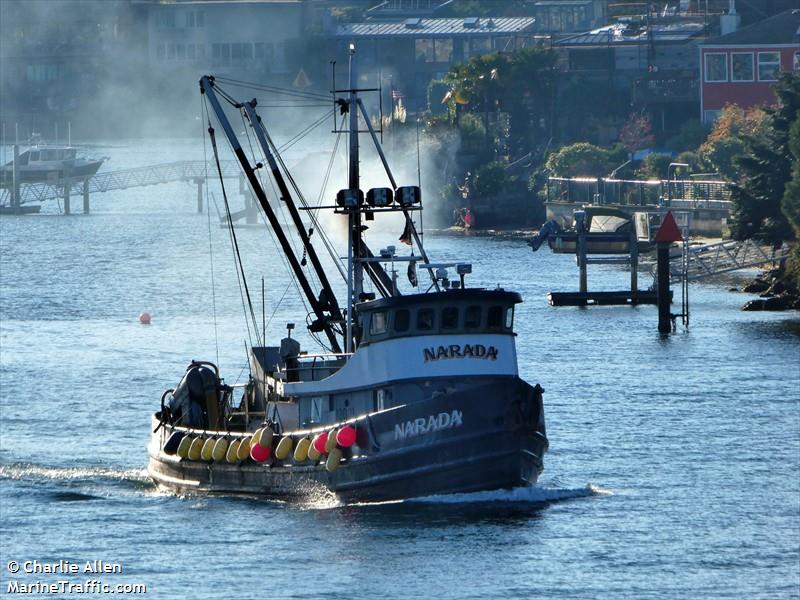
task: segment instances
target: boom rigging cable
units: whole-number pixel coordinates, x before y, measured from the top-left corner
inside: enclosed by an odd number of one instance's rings
[[[221,183],[224,203],[229,225],[229,230],[234,250],[237,276],[239,283],[241,293],[243,288],[242,301],[245,314],[249,311],[251,320],[256,333],[256,338],[259,339],[257,321],[253,307],[244,271],[238,244],[234,228],[220,163],[214,130],[208,118],[208,129],[217,168]],[[252,334],[250,330],[250,324],[245,318],[250,344],[252,347]],[[208,117],[208,110],[206,104],[206,113]]]
[[[210,266],[211,272],[212,300],[212,308],[214,331],[216,364],[219,365],[219,348],[216,307],[215,283],[214,272],[213,249],[211,229],[211,217],[209,201],[209,193],[207,159],[207,144],[204,132],[202,136],[203,140],[204,157],[203,166],[203,176],[205,183],[206,207],[208,226]],[[204,107],[208,118],[207,107],[203,98],[201,98],[201,113]]]

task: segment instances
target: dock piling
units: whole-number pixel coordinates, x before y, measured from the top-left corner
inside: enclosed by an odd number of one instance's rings
[[[202,215],[203,211],[203,179],[197,178],[196,177],[195,182],[197,185],[197,213]]]
[[[90,212],[89,182],[90,177],[85,177],[83,181],[83,210],[84,214],[89,214]]]
[[[19,145],[14,143],[13,148],[12,180],[11,201],[14,214],[19,214],[21,202],[20,193],[19,158]]]

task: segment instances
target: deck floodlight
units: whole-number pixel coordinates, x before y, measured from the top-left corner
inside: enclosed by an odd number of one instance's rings
[[[363,193],[360,189],[356,191],[348,189],[343,189],[338,192],[336,198],[337,204],[347,210],[351,210],[356,208],[363,202]]]
[[[393,190],[389,188],[375,188],[368,190],[366,197],[367,204],[373,207],[386,207],[391,205],[393,201]]]
[[[405,186],[397,188],[395,196],[397,203],[404,207],[408,207],[421,202],[421,189],[417,186]]]

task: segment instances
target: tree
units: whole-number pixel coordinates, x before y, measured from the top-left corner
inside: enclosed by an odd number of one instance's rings
[[[585,142],[581,142],[563,147],[548,156],[546,163],[546,168],[552,176],[561,177],[600,177],[607,176],[614,167],[610,151]]]
[[[639,172],[639,176],[650,179],[665,179],[668,177],[669,166],[673,161],[671,154],[657,153],[649,153],[642,162],[642,166]]]
[[[798,115],[791,127],[789,134],[789,148],[792,154],[791,163],[792,178],[786,184],[782,201],[782,209],[789,222],[793,227],[796,237],[800,238],[800,115]]]
[[[481,197],[489,197],[498,195],[510,180],[503,163],[495,161],[481,166],[475,171],[473,189],[476,196]]]
[[[555,77],[554,67],[555,57],[551,50],[532,48],[521,50],[511,55],[495,53],[473,57],[469,62],[452,66],[443,79],[451,88],[447,97],[452,111],[457,111],[461,114],[470,113],[481,117],[487,130],[490,126],[490,118],[501,112],[507,113],[509,120],[507,136],[509,141],[509,153],[515,157],[530,151],[532,147],[546,140],[542,127],[550,120]]]
[[[786,185],[792,177],[792,162],[789,150],[789,132],[800,111],[800,74],[786,73],[781,75],[775,89],[778,102],[777,107],[766,109],[769,126],[763,138],[750,135],[744,137],[746,151],[736,162],[739,172],[739,183],[733,187],[732,196],[734,207],[732,214],[731,233],[734,239],[744,239],[755,238],[774,243],[793,238],[794,232],[782,208],[782,202],[786,189]]]
[[[699,154],[702,160],[728,180],[736,180],[738,173],[737,159],[746,152],[746,139],[765,141],[770,125],[766,112],[760,107],[744,109],[736,105],[729,104],[724,107],[705,141],[699,148]]]
[[[627,121],[620,131],[620,141],[627,150],[631,152],[653,146],[655,142],[655,137],[652,132],[652,125],[649,116],[645,114],[635,113],[631,113]]]

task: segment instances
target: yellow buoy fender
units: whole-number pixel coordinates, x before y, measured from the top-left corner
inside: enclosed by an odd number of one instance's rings
[[[281,460],[285,460],[290,454],[292,450],[293,446],[293,441],[291,437],[287,436],[281,439],[277,446],[275,451],[275,455],[276,459]]]
[[[307,458],[312,461],[317,461],[321,458],[321,453],[314,447],[313,442],[308,449]]]
[[[342,451],[338,448],[333,448],[329,453],[326,462],[326,469],[328,472],[332,472],[336,471],[339,467],[342,456]]]
[[[200,460],[202,451],[205,441],[203,437],[195,437],[191,443],[187,458],[194,461]]]
[[[193,440],[192,436],[187,435],[183,437],[180,443],[177,451],[177,455],[181,458],[184,459],[188,458],[189,454],[189,450],[192,444]]]
[[[201,450],[201,459],[208,462],[212,460],[213,451],[216,441],[213,437],[209,437],[204,443]]]
[[[212,453],[212,457],[214,461],[221,461],[225,460],[227,453],[229,443],[228,440],[223,437],[223,438],[218,439],[214,445]]]
[[[238,462],[238,452],[241,440],[237,439],[233,439],[228,446],[225,459],[226,458],[227,462],[233,464]]]
[[[336,447],[337,443],[336,439],[337,435],[337,430],[336,429],[329,431],[325,446],[326,453],[330,453]]]
[[[240,461],[244,461],[248,459],[250,455],[251,443],[252,438],[248,436],[242,439],[237,453],[237,457]]]
[[[265,448],[271,448],[272,441],[274,433],[272,429],[268,425],[258,430],[254,435],[251,444],[257,444]]]
[[[295,462],[299,463],[303,462],[307,460],[309,456],[309,452],[311,445],[311,441],[308,437],[303,437],[298,443],[295,449],[294,454],[294,458]]]

